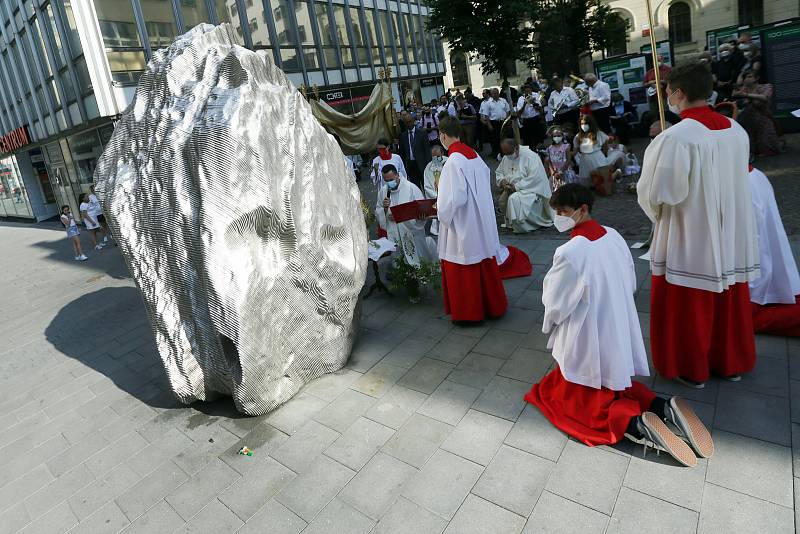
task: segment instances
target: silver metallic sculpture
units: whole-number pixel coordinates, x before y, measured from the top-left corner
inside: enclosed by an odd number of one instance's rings
[[[114,234],[143,297],[171,388],[182,403],[212,399],[219,394],[232,395],[238,410],[249,415],[264,414],[289,399],[307,381],[344,366],[357,332],[357,301],[366,276],[367,237],[357,189],[338,146],[313,117],[307,103],[267,55],[237,46],[229,25],[201,25],[180,37],[167,49],[157,51],[139,83],[134,100],[119,122],[95,172],[96,188]]]

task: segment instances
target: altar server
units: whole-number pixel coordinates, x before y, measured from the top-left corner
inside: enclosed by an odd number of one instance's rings
[[[553,223],[553,212],[549,205],[551,190],[547,175],[540,157],[528,147],[518,145],[515,139],[504,139],[501,143],[501,150],[504,155],[496,171],[496,183],[501,192],[499,200],[501,214],[506,222],[504,226],[511,228],[515,233],[523,233],[533,231],[543,227],[550,227]]]
[[[508,304],[496,256],[500,248],[490,184],[490,170],[473,149],[460,141],[461,127],[458,120],[448,116],[441,119],[439,126],[441,143],[448,151],[448,158],[443,167],[439,183],[437,206],[439,225],[439,237],[438,250],[442,268],[442,285],[445,311],[454,322],[480,322],[487,317],[499,317],[505,314]]]
[[[759,248],[761,277],[750,282],[750,296],[752,304],[755,332],[796,337],[800,336],[800,277],[780,215],[772,186],[763,172],[751,166],[749,175]]]
[[[378,192],[375,213],[379,226],[384,229],[388,238],[396,243],[399,250],[403,252],[406,262],[415,266],[420,266],[420,260],[431,262],[437,261],[436,244],[435,240],[425,235],[424,226],[424,221],[412,220],[396,223],[389,207],[406,203],[424,198],[419,188],[408,180],[398,174],[396,169],[393,165],[389,164],[383,167],[383,178],[384,184]]]
[[[679,110],[682,120],[656,137],[646,150],[637,189],[639,204],[654,224],[651,252],[652,287],[651,294],[651,347],[654,366],[665,379],[677,379],[689,387],[702,388],[712,372],[731,381],[740,380],[740,374],[752,370],[755,364],[755,345],[748,283],[759,278],[758,247],[747,168],[749,151],[748,135],[736,122],[713,111],[705,102],[712,89],[712,76],[700,62],[675,67],[668,76],[668,103]]]
[[[666,451],[682,464],[694,467],[697,456],[710,457],[714,452],[710,435],[687,403],[680,398],[660,399],[643,384],[631,380],[636,375],[649,376],[648,362],[633,296],[637,286],[633,261],[626,242],[614,229],[599,225],[591,216],[593,197],[588,188],[578,184],[565,184],[554,193],[550,203],[556,211],[555,226],[561,232],[571,231],[570,240],[555,251],[552,267],[544,279],[542,300],[544,305],[543,332],[550,335],[548,345],[558,366],[530,389],[525,399],[537,406],[555,426],[580,441],[590,446],[615,444],[625,438]],[[666,426],[665,422],[672,422],[696,453]]]
[[[373,159],[371,175],[374,185],[379,189],[384,185],[383,180],[383,169],[385,165],[393,165],[398,173],[404,178],[408,177],[401,156],[400,155],[391,153],[390,144],[389,140],[381,138],[377,143],[376,148],[378,152],[378,156]]]
[[[424,193],[426,198],[433,199],[437,198],[438,194],[438,184],[443,166],[447,159],[443,154],[443,150],[441,146],[437,144],[432,146],[431,150],[432,158],[431,162],[427,164],[424,173]],[[438,235],[438,220],[433,220],[430,229],[431,234]],[[437,131],[437,143],[438,141],[438,129]]]

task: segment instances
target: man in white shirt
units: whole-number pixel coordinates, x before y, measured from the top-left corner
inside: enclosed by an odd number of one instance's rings
[[[569,241],[556,250],[551,268],[544,279],[542,299],[545,308],[542,331],[550,336],[547,346],[558,365],[526,394],[525,399],[538,407],[555,426],[588,446],[612,445],[627,438],[637,443],[667,451],[682,465],[694,467],[698,456],[706,458],[713,456],[713,443],[707,430],[686,401],[674,397],[667,399],[658,397],[643,384],[632,380],[635,376],[649,376],[648,362],[633,295],[637,286],[633,260],[626,242],[614,229],[600,225],[591,217],[592,195],[588,188],[573,183],[563,185],[552,195],[551,204],[556,211],[556,228],[562,232],[571,231]],[[674,434],[664,423],[671,422],[680,432],[681,438]]]
[[[751,166],[749,176],[758,239],[761,277],[749,283],[755,332],[790,337],[800,337],[800,276],[780,215],[772,186],[763,172]]]
[[[712,88],[712,74],[698,62],[674,67],[668,78],[668,102],[680,110],[681,121],[656,136],[646,150],[637,189],[639,204],[655,225],[650,249],[652,277],[651,302],[651,346],[654,365],[662,378],[679,380],[689,387],[702,388],[712,373],[731,381],[739,381],[741,373],[752,371],[755,364],[755,344],[748,283],[759,278],[759,255],[748,174],[749,140],[746,132],[736,122],[713,111],[705,101]]]
[[[442,268],[442,284],[445,313],[456,323],[479,323],[487,317],[499,317],[505,314],[508,304],[496,256],[500,248],[491,189],[489,168],[473,149],[461,141],[461,126],[458,120],[448,116],[440,120],[440,140],[448,152],[448,158],[443,167],[439,183],[437,205],[439,224],[439,237],[438,250]]]
[[[515,114],[520,119],[522,128],[520,132],[523,144],[528,147],[534,149],[543,142],[546,136],[546,131],[542,115],[543,113],[542,104],[539,100],[540,96],[538,92],[534,92],[534,88],[527,84],[523,86],[523,94],[519,96],[515,108]]]
[[[490,98],[483,103],[480,110],[481,121],[489,134],[492,150],[492,157],[496,157],[499,153],[500,149],[501,129],[503,123],[511,112],[509,104],[505,99],[501,99],[499,89],[493,88],[490,93]]]
[[[566,123],[571,123],[577,125],[579,121],[579,108],[578,110],[579,99],[573,88],[564,86],[563,80],[556,76],[552,81],[553,90],[548,100],[548,106],[551,110],[553,114],[553,122],[557,125],[562,125]]]
[[[500,211],[506,222],[503,226],[511,228],[514,233],[530,232],[543,227],[550,227],[553,223],[553,213],[549,203],[551,192],[549,180],[539,155],[527,147],[518,145],[514,139],[506,138],[501,143],[501,149],[504,155],[496,171],[496,182],[501,192],[499,199]]]
[[[611,133],[610,119],[611,113],[611,90],[609,84],[597,79],[596,74],[590,73],[585,75],[584,80],[588,88],[589,97],[587,104],[590,108],[592,114],[601,130],[607,134]]]
[[[384,184],[378,192],[375,210],[376,217],[380,227],[385,229],[388,238],[397,244],[398,250],[402,252],[407,263],[418,267],[421,261],[432,262],[438,260],[435,239],[425,236],[424,221],[413,220],[396,223],[389,207],[406,203],[424,198],[422,193],[418,187],[398,174],[396,168],[390,164],[385,166],[382,171]]]

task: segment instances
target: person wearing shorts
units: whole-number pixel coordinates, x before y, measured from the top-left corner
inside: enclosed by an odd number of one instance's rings
[[[68,205],[62,206],[60,219],[62,224],[65,229],[68,239],[72,241],[73,248],[75,254],[74,259],[77,261],[86,261],[88,258],[83,254],[80,241],[80,231]]]
[[[90,194],[88,195],[90,207],[89,214],[99,223],[104,236],[102,242],[104,244],[108,243],[111,235],[110,230],[103,212],[102,207],[95,193],[94,184],[90,188]]]
[[[79,197],[80,203],[79,209],[80,211],[81,217],[91,238],[95,250],[99,251],[103,249],[104,245],[98,242],[97,234],[100,227],[99,223],[91,213],[92,209],[88,194],[84,193]]]

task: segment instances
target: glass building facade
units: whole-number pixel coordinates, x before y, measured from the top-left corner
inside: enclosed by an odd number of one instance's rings
[[[318,90],[320,98],[344,113],[354,113],[364,105],[382,69],[390,68],[396,100],[411,94],[426,102],[443,91],[444,56],[440,40],[426,29],[427,9],[420,1],[354,0],[0,0],[0,217],[18,217],[41,220],[59,213],[61,205],[71,205],[77,214],[76,198],[90,187],[96,162],[113,130],[113,122],[131,101],[139,78],[154,50],[168,46],[176,37],[200,23],[230,23],[243,47],[267,51],[297,87],[303,85]]]

